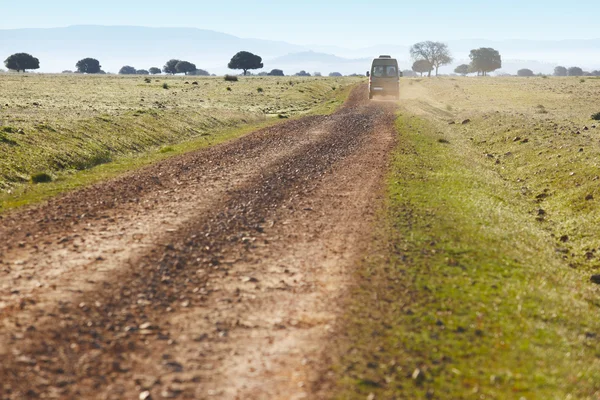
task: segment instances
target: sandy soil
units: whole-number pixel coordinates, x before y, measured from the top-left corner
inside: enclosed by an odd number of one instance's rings
[[[52,200],[46,204],[0,216],[0,399],[50,398],[148,399],[152,398],[293,399],[320,397],[310,389],[324,369],[327,336],[335,334],[335,320],[346,288],[351,284],[351,268],[368,248],[373,217],[379,198],[389,150],[393,145],[394,102],[368,102],[364,85],[354,91],[345,106],[334,115],[309,117],[262,130],[226,144],[171,159],[126,176]]]

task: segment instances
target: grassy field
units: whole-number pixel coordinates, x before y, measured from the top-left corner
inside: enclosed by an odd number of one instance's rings
[[[0,74],[0,210],[32,201],[174,154],[213,144],[245,133],[248,127],[256,128],[287,118],[315,112],[329,112],[341,103],[347,90],[361,80],[353,78],[242,77],[238,82],[227,82],[222,78],[186,77],[144,77],[17,74]],[[35,179],[51,179],[56,182],[51,189],[28,184]],[[107,165],[97,174],[79,173],[101,164]]]
[[[565,78],[447,78],[403,81],[403,98],[397,123],[399,142],[387,183],[388,203],[382,209],[375,250],[361,266],[342,325],[333,370],[337,379],[335,399],[600,399],[600,287],[589,280],[592,275],[600,273],[600,192],[599,187],[600,129],[590,116],[600,110],[600,80]]]

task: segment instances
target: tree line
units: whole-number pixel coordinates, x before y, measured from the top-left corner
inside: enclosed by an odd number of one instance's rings
[[[421,74],[421,76],[426,72],[429,78],[434,70],[437,77],[440,66],[448,65],[454,61],[448,47],[445,43],[430,41],[415,43],[410,49],[410,55],[414,62],[412,66],[412,72]],[[480,48],[471,50],[469,57],[471,60],[471,64],[462,64],[455,69],[455,73],[466,75],[470,73],[476,73],[485,77],[489,73],[497,70],[502,67],[502,59],[500,53],[496,50],[492,48]]]
[[[182,73],[186,75],[211,76],[209,72],[203,69],[199,69],[194,63],[185,60],[173,59],[169,59],[162,68],[155,67],[151,67],[147,69],[137,69],[130,65],[126,65],[121,68],[118,73],[124,75],[154,75],[163,73],[172,75]],[[248,74],[250,70],[259,69],[264,67],[261,57],[246,51],[240,51],[234,55],[228,64],[228,69],[238,70],[242,70],[244,75]],[[8,57],[4,63],[7,68],[18,72],[23,72],[40,68],[40,60],[27,53],[17,53]],[[99,60],[89,57],[78,61],[76,64],[76,72],[83,74],[104,74]],[[279,69],[273,69],[269,72],[262,72],[258,75],[267,76],[284,76],[283,70]],[[294,76],[322,76],[320,72],[314,72],[312,75],[305,71],[300,71]],[[342,76],[340,72],[333,72],[328,75],[333,77]],[[74,72],[69,70],[62,71],[67,73]]]

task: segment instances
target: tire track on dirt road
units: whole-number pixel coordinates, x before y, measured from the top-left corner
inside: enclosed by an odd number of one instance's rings
[[[137,398],[140,392],[158,398],[249,398],[290,398],[306,396],[312,370],[317,369],[323,339],[335,317],[335,302],[348,280],[344,272],[360,254],[370,236],[368,211],[372,209],[393,137],[394,104],[367,103],[364,86],[354,91],[346,105],[330,117],[310,117],[261,131],[230,143],[160,163],[132,175],[60,198],[39,207],[6,215],[0,222],[0,234],[7,239],[0,246],[1,272],[12,281],[0,291],[1,398]]]

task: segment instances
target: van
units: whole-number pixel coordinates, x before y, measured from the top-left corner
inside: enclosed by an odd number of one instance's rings
[[[388,55],[382,55],[373,60],[370,73],[369,86],[369,99],[372,99],[376,95],[389,95],[393,96],[397,99],[399,99],[399,79],[402,75],[398,68],[398,64],[397,60]]]

